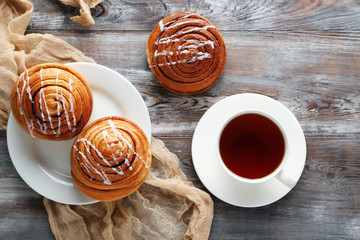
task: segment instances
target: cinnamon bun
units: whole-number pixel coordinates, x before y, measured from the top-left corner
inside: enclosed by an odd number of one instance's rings
[[[215,26],[205,18],[194,13],[188,12],[178,12],[167,17],[159,22],[152,31],[147,43],[146,51],[148,64],[156,79],[166,88],[174,92],[182,94],[192,94],[202,92],[210,88],[220,77],[224,69],[226,61],[226,51],[225,44],[221,35]]]
[[[11,100],[11,108],[15,118],[20,126],[28,133],[34,137],[46,140],[65,140],[70,139],[78,135],[85,126],[90,118],[93,106],[93,100],[91,90],[88,84],[82,75],[72,68],[62,64],[54,63],[45,63],[30,68],[22,73],[12,89]]]
[[[88,125],[78,136],[75,141],[71,153],[71,172],[75,185],[86,195],[91,198],[102,201],[109,201],[122,198],[137,190],[145,180],[150,169],[151,161],[151,151],[149,142],[145,134],[138,125],[127,119],[113,116],[115,117],[107,117],[96,120]]]

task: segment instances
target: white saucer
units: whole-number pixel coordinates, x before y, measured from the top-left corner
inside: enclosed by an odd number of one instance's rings
[[[89,198],[82,194],[75,186],[71,177],[70,170],[70,152],[74,139],[56,142],[37,139],[24,132],[18,125],[12,113],[9,117],[7,128],[7,141],[9,153],[12,161],[17,171],[24,181],[34,190],[40,194],[48,198],[58,202],[77,205],[93,203],[98,201]],[[91,88],[93,95],[93,111],[89,123],[99,118],[107,116],[123,116],[133,121],[142,128],[150,141],[151,137],[151,126],[149,114],[145,103],[140,94],[132,84],[128,80],[118,73],[106,67],[100,65],[89,63],[69,63],[68,65],[80,72],[87,80]]]
[[[274,178],[262,183],[244,183],[236,181],[234,178],[228,175],[217,157],[215,149],[217,133],[220,131],[221,125],[228,117],[239,111],[248,109],[259,110],[265,110],[275,117],[284,126],[288,132],[289,158],[283,169],[297,182],[301,175],[305,164],[306,156],[306,144],[304,135],[301,127],[294,115],[282,104],[271,98],[259,94],[245,93],[231,96],[221,100],[212,106],[201,118],[195,130],[192,142],[192,156],[194,166],[200,180],[209,191],[218,198],[232,205],[243,207],[258,207],[270,204],[278,200],[287,194],[291,189],[287,187]]]

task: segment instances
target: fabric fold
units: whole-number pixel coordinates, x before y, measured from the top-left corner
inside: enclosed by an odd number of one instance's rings
[[[165,147],[164,143],[160,140],[152,138],[153,163],[147,179],[143,185],[134,193],[125,198],[110,202],[99,202],[94,204],[78,206],[72,206],[55,202],[45,198],[44,204],[49,214],[49,221],[52,229],[57,239],[77,239],[76,232],[88,233],[92,236],[96,236],[103,239],[207,239],[209,235],[213,216],[213,201],[207,193],[195,187],[186,177],[180,169],[178,158]],[[71,222],[74,224],[63,224]]]
[[[70,5],[71,6],[80,8],[80,15],[71,17],[71,21],[72,20],[84,26],[89,26],[94,24],[95,23],[93,18],[91,15],[91,11],[90,9],[95,7],[97,5],[103,1],[104,0],[58,0],[61,2],[66,5]]]
[[[167,149],[162,141],[153,138],[151,145],[153,160],[150,172],[146,181],[137,191],[125,198],[111,202],[99,202],[94,204],[77,206],[58,203],[44,197],[44,205],[47,211],[50,225],[56,239],[161,239],[207,239],[209,235],[213,216],[213,202],[209,194],[195,187],[186,177],[179,167],[179,159]],[[6,129],[7,120],[10,112],[10,95],[12,87],[20,74],[28,68],[41,63],[50,62],[64,63],[81,61],[86,62],[95,62],[92,58],[87,57],[80,51],[64,41],[50,34],[43,34],[33,33],[24,35],[30,20],[33,9],[31,2],[24,0],[9,0],[0,2],[0,118],[0,129]]]
[[[7,121],[10,110],[10,96],[13,85],[20,74],[28,68],[41,63],[50,62],[64,63],[81,61],[84,62],[96,62],[91,58],[87,57],[83,53],[66,42],[58,38],[51,34],[43,34],[33,33],[24,35],[26,29],[30,21],[33,8],[32,2],[21,0],[8,0],[0,2],[0,66],[0,96],[0,130],[6,129]]]

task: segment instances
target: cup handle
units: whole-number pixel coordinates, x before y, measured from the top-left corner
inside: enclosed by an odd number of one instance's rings
[[[290,189],[291,189],[296,185],[296,181],[291,177],[283,170],[282,170],[274,177],[277,179],[283,184],[286,186]]]

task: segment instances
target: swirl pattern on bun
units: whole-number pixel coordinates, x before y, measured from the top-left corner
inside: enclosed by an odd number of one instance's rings
[[[188,12],[178,12],[167,17],[159,22],[153,30],[148,40],[146,49],[147,59],[150,68],[156,79],[166,88],[174,92],[182,94],[192,94],[202,92],[210,88],[220,77],[223,72],[226,61],[226,51],[225,44],[221,35],[215,26],[205,18],[194,13]]]
[[[15,118],[20,126],[28,133],[34,137],[46,140],[67,140],[77,136],[85,126],[90,118],[93,106],[93,100],[91,90],[88,84],[82,75],[72,68],[63,64],[53,63],[45,63],[30,68],[21,74],[13,88],[11,96],[11,107]]]
[[[74,142],[71,154],[71,173],[74,181],[79,190],[89,197],[101,201],[109,201],[122,198],[137,190],[145,180],[150,169],[151,161],[151,151],[149,142],[145,134],[138,125],[127,119],[113,116],[99,119],[89,124],[79,135]]]

